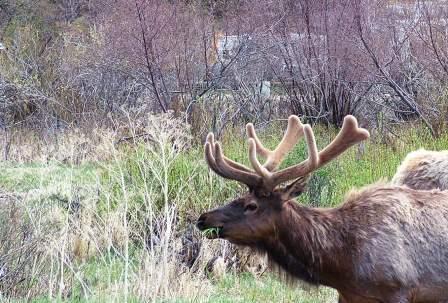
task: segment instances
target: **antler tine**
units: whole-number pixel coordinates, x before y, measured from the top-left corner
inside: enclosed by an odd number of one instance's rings
[[[261,183],[261,177],[257,175],[252,172],[242,171],[244,170],[239,170],[231,166],[226,162],[219,142],[215,142],[215,158],[217,166],[221,173],[226,174],[226,177],[243,183],[253,188],[258,187]]]
[[[235,162],[225,157],[222,151],[222,149],[219,143],[214,141],[214,136],[210,133],[207,138],[204,148],[205,157],[208,164],[211,169],[216,173],[222,177],[229,179],[235,180],[244,183],[250,187],[254,187],[258,186],[261,182],[261,177],[252,172],[252,171],[243,165]]]
[[[347,115],[344,119],[343,125],[341,130],[334,140],[325,148],[319,153],[320,159],[319,167],[324,165],[341,154],[346,150],[355,144],[364,140],[368,139],[370,136],[369,132],[365,129],[358,127],[358,123],[355,117],[351,115]]]
[[[236,169],[241,170],[248,172],[253,172],[249,168],[242,164],[236,162],[228,158],[224,155],[223,156],[224,160],[232,167]],[[210,142],[212,149],[213,154],[215,154],[215,144],[214,135],[213,133],[209,133],[207,136],[206,142]]]
[[[272,174],[270,182],[272,186],[275,186],[286,181],[294,179],[308,174],[324,165],[341,154],[346,150],[355,144],[366,139],[370,136],[368,131],[362,128],[359,128],[356,118],[348,114],[344,119],[342,128],[334,140],[326,147],[321,151],[318,154],[315,145],[315,140],[311,129],[309,126],[305,126],[304,130],[308,145],[309,158],[301,163],[297,165],[283,169]],[[309,139],[313,141],[314,145],[310,147],[310,143]],[[307,136],[313,136],[310,138]]]
[[[246,128],[247,134],[249,138],[249,144],[253,144],[252,150],[257,153],[261,155],[267,159],[263,166],[267,171],[271,172],[275,170],[280,164],[287,153],[292,150],[295,145],[298,141],[303,135],[303,126],[298,117],[292,114],[288,119],[288,125],[284,135],[281,141],[276,148],[272,151],[264,147],[261,142],[258,138],[255,131],[254,127],[252,123],[247,123]],[[260,168],[254,166],[254,169],[259,173],[261,173],[256,170]],[[256,160],[256,154],[254,158],[250,161]],[[253,143],[250,143],[251,138]],[[264,173],[267,172],[263,169]]]
[[[306,124],[304,127],[305,140],[307,144],[308,157],[307,162],[308,167],[313,168],[318,166],[320,160],[314,134],[310,125]]]
[[[212,145],[210,142],[206,142],[204,146],[204,152],[206,161],[210,168],[217,174],[222,177],[226,177],[225,175],[221,173],[217,166],[214,156]]]
[[[258,161],[256,153],[257,153],[257,146],[258,146],[255,139],[254,138],[250,138],[248,139],[249,147],[249,159],[255,171],[264,178],[267,179],[271,178],[272,173]]]
[[[303,170],[312,169],[318,165],[319,159],[317,148],[314,135],[312,129],[307,123],[303,128],[303,132],[305,136],[305,140],[307,144],[308,154],[308,159],[303,161],[298,165],[296,167],[299,172]],[[278,184],[274,177],[277,174],[271,172],[265,167],[260,164],[256,156],[256,143],[251,137],[249,140],[249,158],[252,165],[257,173],[263,177],[264,184],[267,188],[272,189]]]
[[[265,158],[268,158],[272,152],[268,149],[264,147],[256,134],[254,127],[255,126],[251,123],[247,123],[249,124],[246,124],[246,132],[248,137],[254,140],[256,149],[256,152]]]
[[[272,153],[271,157],[268,158],[265,164],[266,168],[271,171],[276,169],[288,152],[292,150],[298,141],[303,135],[303,126],[299,118],[299,117],[292,115],[288,118],[288,125],[284,135],[280,143]]]

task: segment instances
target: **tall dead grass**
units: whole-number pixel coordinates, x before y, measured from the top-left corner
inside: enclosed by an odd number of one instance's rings
[[[57,143],[47,144],[30,141],[26,144],[14,144],[14,148],[9,150],[9,159],[19,162],[54,159],[63,162],[79,163],[106,158],[100,162],[95,183],[84,183],[74,179],[70,173],[66,174],[56,183],[46,186],[38,186],[18,196],[6,193],[1,196],[0,221],[0,256],[0,291],[3,297],[27,299],[42,298],[65,300],[71,298],[114,301],[120,302],[134,300],[152,301],[166,299],[203,297],[212,285],[205,279],[211,258],[221,257],[217,263],[225,272],[234,249],[224,242],[204,243],[196,230],[179,218],[179,210],[188,199],[183,193],[187,185],[173,186],[171,169],[178,156],[190,147],[188,125],[170,115],[148,116],[148,122],[143,129],[130,124],[132,144],[117,144],[117,135],[94,135],[89,138],[75,130],[68,132]],[[130,175],[129,169],[130,153],[137,177]]]
[[[67,140],[60,140],[65,146],[52,149],[46,147],[34,153],[39,148],[32,144],[46,145],[39,141],[26,141],[26,146],[15,145],[17,157],[8,160],[12,167],[18,162],[26,163],[8,171],[10,175],[0,174],[0,181],[9,184],[0,197],[0,298],[15,300],[128,302],[133,301],[155,302],[183,300],[205,302],[221,296],[217,291],[229,273],[251,272],[254,276],[263,275],[267,270],[267,261],[245,250],[239,249],[225,241],[204,241],[193,223],[202,210],[210,208],[236,194],[239,189],[234,183],[226,182],[209,171],[197,148],[192,147],[189,128],[182,119],[177,119],[170,114],[147,116],[145,121],[133,119],[129,116],[123,132],[114,131],[102,136],[92,131],[91,139],[87,134],[78,136],[75,130],[66,132]],[[19,182],[31,182],[25,186],[14,186],[16,172],[28,176]],[[82,177],[83,165],[89,166],[89,176]],[[234,295],[240,297],[248,289],[235,289]],[[22,154],[21,147],[29,151],[28,157],[19,158]],[[76,154],[84,145],[88,145],[88,152]],[[49,178],[48,174],[58,174]],[[94,173],[90,175],[92,165]]]

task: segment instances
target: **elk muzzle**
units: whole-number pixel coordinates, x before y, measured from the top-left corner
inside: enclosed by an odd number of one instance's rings
[[[201,214],[197,221],[196,225],[197,227],[207,238],[212,239],[218,238],[222,237],[223,225],[223,224],[219,217],[220,217],[219,213],[217,213],[213,211]]]

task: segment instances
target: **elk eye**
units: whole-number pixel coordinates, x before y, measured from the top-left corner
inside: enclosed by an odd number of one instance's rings
[[[257,210],[258,209],[258,205],[255,203],[250,203],[246,205],[244,211],[247,212],[253,212]]]

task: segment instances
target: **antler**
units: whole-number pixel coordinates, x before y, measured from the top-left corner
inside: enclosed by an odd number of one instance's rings
[[[366,130],[358,127],[357,119],[350,115],[345,117],[341,131],[331,143],[325,148],[318,153],[313,131],[309,125],[303,125],[297,116],[291,115],[288,120],[288,127],[282,139],[277,148],[272,151],[264,147],[258,138],[251,123],[247,124],[246,128],[249,139],[249,158],[255,172],[241,164],[234,162],[223,155],[222,149],[219,143],[214,141],[214,137],[212,133],[207,136],[207,140],[205,146],[205,156],[209,165],[216,173],[222,177],[239,181],[247,185],[252,188],[263,188],[269,190],[273,190],[278,184],[307,175],[324,165],[341,154],[353,145],[368,138],[370,133]],[[285,156],[295,145],[302,136],[305,136],[309,158],[296,165],[274,172],[274,171],[281,163]],[[261,165],[257,158],[257,153],[266,158],[265,164]]]
[[[205,151],[205,157],[208,164],[211,169],[216,173],[222,177],[238,181],[243,183],[251,187],[255,187],[259,186],[262,181],[261,177],[257,175],[244,165],[234,162],[223,155],[221,146],[219,142],[215,142],[213,133],[208,133],[204,149]]]
[[[301,163],[273,173],[270,179],[270,183],[276,185],[308,174],[315,170],[316,170],[337,157],[353,145],[366,139],[370,136],[369,132],[365,129],[358,127],[358,123],[355,117],[348,114],[344,119],[344,121],[341,130],[332,142],[326,147],[318,153],[315,144],[314,134],[308,125],[305,126],[305,132],[308,146],[309,158]],[[313,143],[313,147],[309,145]]]
[[[249,138],[249,144],[255,146],[256,152],[260,154],[267,159],[263,166],[266,170],[271,171],[275,170],[281,162],[285,156],[295,145],[298,141],[303,135],[303,126],[298,117],[292,114],[288,119],[288,125],[285,133],[281,141],[275,150],[271,151],[264,147],[258,138],[255,132],[254,127],[252,123],[248,123],[246,126],[246,131]]]
[[[261,165],[258,160],[256,156],[256,148],[257,144],[253,138],[249,138],[249,158],[252,165],[254,169],[258,174],[262,176],[264,181],[264,185],[270,189],[272,189],[277,185],[283,181],[277,182],[277,173],[269,170],[265,165]],[[303,175],[308,174],[304,171],[307,169],[310,169],[318,165],[318,157],[317,148],[314,135],[310,126],[308,125],[303,125],[301,133],[305,135],[305,139],[307,144],[308,154],[308,159],[299,164],[299,165],[304,172]],[[276,149],[281,148],[282,141]],[[285,171],[281,170],[280,172]],[[294,177],[290,178],[293,179]]]

